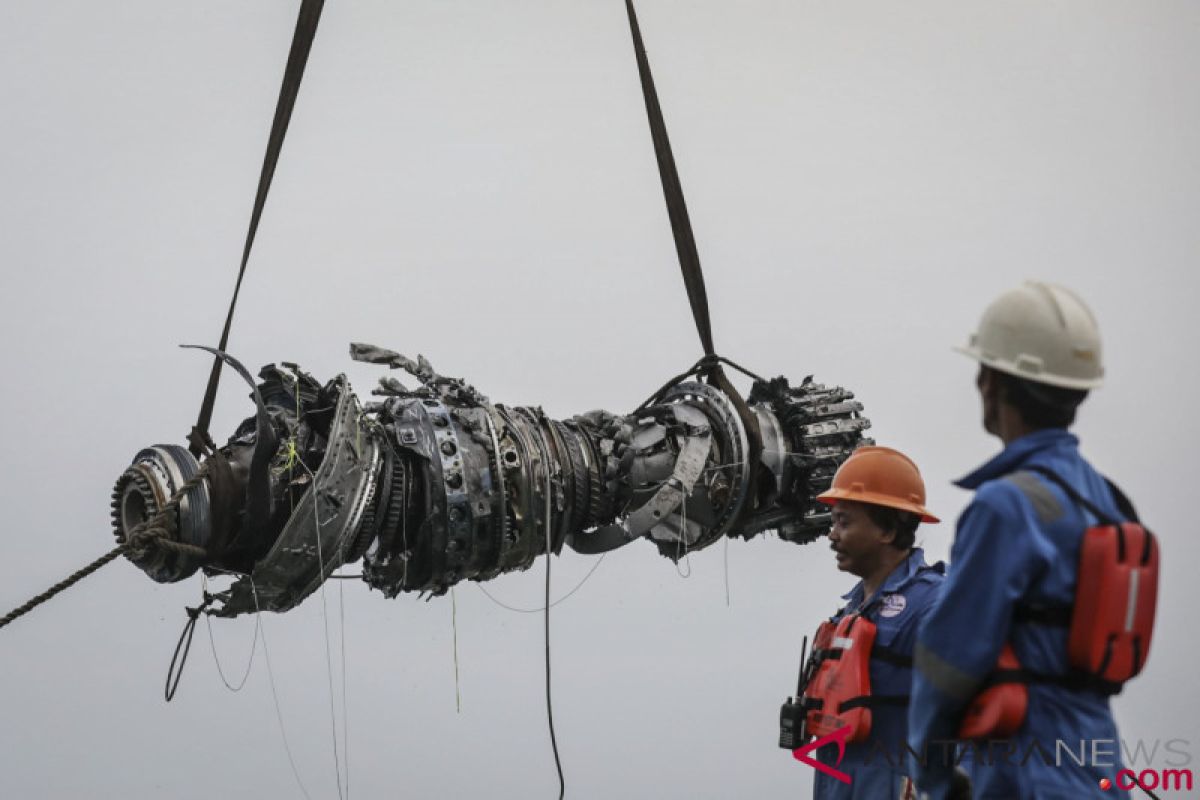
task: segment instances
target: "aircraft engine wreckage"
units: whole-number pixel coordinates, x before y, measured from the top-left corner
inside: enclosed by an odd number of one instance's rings
[[[625,417],[597,410],[566,420],[552,420],[538,408],[495,405],[464,381],[439,375],[422,356],[415,362],[393,351],[352,344],[353,359],[404,369],[422,384],[411,391],[392,376],[380,380],[380,401],[361,407],[343,375],[323,385],[292,364],[265,366],[258,385],[235,359],[223,356],[253,387],[257,414],[242,423],[226,445],[209,452],[203,467],[183,446],[157,445],[140,451],[114,488],[113,515],[117,540],[158,512],[186,481],[199,475],[168,517],[167,538],[194,548],[138,547],[128,557],[157,582],[178,582],[199,570],[236,572],[242,576],[218,596],[213,614],[230,617],[257,610],[285,611],[297,605],[341,565],[363,559],[363,580],[390,598],[405,590],[441,594],[463,579],[482,581],[529,566],[548,550],[558,554],[564,544],[584,553],[600,553],[645,536],[673,561],[729,535],[747,538],[769,529],[798,544],[812,541],[827,529],[830,515],[812,499],[828,486],[837,467],[861,443],[869,423],[851,392],[805,381],[793,388],[784,377],[755,382],[746,402],[760,429],[762,445],[758,468],[751,470],[748,434],[730,397],[711,385],[688,381],[669,387],[653,404]]]

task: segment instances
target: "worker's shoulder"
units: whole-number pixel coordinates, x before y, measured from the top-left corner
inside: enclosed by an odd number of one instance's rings
[[[990,514],[1004,518],[1023,515],[1033,508],[1047,497],[1053,497],[1049,486],[1031,470],[1016,470],[984,482],[976,489],[974,497],[968,508],[968,512]]]
[[[915,572],[897,591],[906,595],[911,601],[921,605],[933,601],[945,579],[945,566],[943,562],[938,562],[933,565],[923,567]]]

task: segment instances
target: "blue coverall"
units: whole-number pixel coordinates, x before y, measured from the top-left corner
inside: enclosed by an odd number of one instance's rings
[[[819,771],[814,778],[813,800],[876,800],[899,797],[903,781],[910,774],[905,763],[906,709],[901,706],[881,706],[872,709],[871,733],[866,741],[847,745],[843,760],[837,765],[837,745],[833,744],[819,748],[815,754],[818,759],[849,775],[852,782],[848,785]],[[835,622],[847,614],[866,608],[864,615],[878,626],[874,645],[886,647],[897,655],[911,658],[919,622],[932,604],[944,578],[945,564],[927,565],[921,548],[913,548],[908,557],[893,570],[873,597],[866,599],[861,581],[843,597],[847,604],[832,618]],[[908,695],[911,682],[910,667],[873,659],[869,669],[872,695]]]
[[[909,715],[910,746],[919,788],[933,799],[946,797],[954,756],[946,757],[946,741],[955,739],[962,712],[994,667],[1004,642],[1010,641],[1022,666],[1036,673],[1059,676],[1067,672],[1067,628],[1013,620],[1016,606],[1067,606],[1073,603],[1081,543],[1085,527],[1098,523],[1051,482],[1026,470],[1031,464],[1048,468],[1104,512],[1122,519],[1105,480],[1079,455],[1077,438],[1063,429],[1044,429],[1016,439],[992,460],[956,483],[976,495],[959,520],[948,575],[940,596],[921,624],[914,659],[914,677]],[[972,777],[974,800],[1024,798],[1076,800],[1082,797],[1125,798],[1129,795],[1115,786],[1104,792],[1100,779],[1114,780],[1120,766],[1120,744],[1107,695],[1045,683],[1029,684],[1029,701],[1025,722],[1007,743],[979,744],[965,750],[962,765]],[[1084,767],[1076,763],[1082,744],[1087,750]],[[1100,764],[1092,762],[1093,748],[1098,747]]]

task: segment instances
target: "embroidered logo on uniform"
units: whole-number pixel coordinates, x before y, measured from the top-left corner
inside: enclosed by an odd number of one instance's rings
[[[880,616],[886,618],[896,617],[904,611],[906,607],[906,598],[900,594],[891,594],[883,597]]]

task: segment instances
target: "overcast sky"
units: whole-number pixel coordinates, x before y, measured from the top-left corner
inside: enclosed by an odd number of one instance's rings
[[[1064,0],[1002,3],[640,0],[641,21],[705,266],[717,349],[759,373],[847,385],[864,401],[878,442],[907,451],[925,472],[932,509],[947,521],[919,532],[931,557],[945,557],[967,495],[949,484],[999,449],[980,429],[973,364],[955,353],[992,297],[1029,277],[1062,282],[1085,296],[1102,324],[1109,380],[1084,406],[1077,429],[1086,455],[1126,488],[1160,536],[1165,554],[1156,641],[1146,672],[1113,703],[1124,738],[1185,738],[1200,757],[1194,569],[1200,554],[1192,505],[1198,437],[1195,311],[1200,243],[1200,6],[1191,1]],[[539,405],[560,418],[595,408],[626,412],[700,354],[663,206],[622,3],[617,0],[357,0],[327,4],[248,274],[229,349],[250,366],[292,359],[324,379],[346,370],[362,397],[381,373],[347,359],[352,339],[427,356],[442,373],[465,377],[496,402]],[[2,333],[0,611],[6,611],[111,547],[108,507],[112,483],[141,446],[182,440],[196,417],[209,361],[177,343],[215,343],[232,285],[298,2],[106,2],[8,1],[0,5],[0,329]],[[555,719],[570,798],[807,797],[813,773],[776,746],[778,704],[793,690],[801,640],[853,582],[835,570],[828,549],[761,537],[693,555],[687,579],[643,541],[611,554],[579,592],[552,611]],[[543,703],[541,616],[501,610],[470,583],[456,589],[461,714],[456,712],[450,599],[384,598],[349,580],[263,623],[286,739],[310,797],[337,797],[326,642],[332,662],[339,756],[348,742],[350,796],[551,798],[557,790]],[[202,624],[175,703],[161,700],[167,662],[200,579],[160,587],[122,560],[0,632],[0,797],[253,798],[303,796],[287,760],[261,641],[243,692],[224,689]],[[246,669],[254,621],[214,621],[216,650],[231,681]],[[542,564],[486,585],[504,603],[536,606],[545,575]],[[227,375],[212,428],[219,441],[251,410],[244,387]],[[573,588],[594,562],[569,552],[554,561],[554,596]]]

